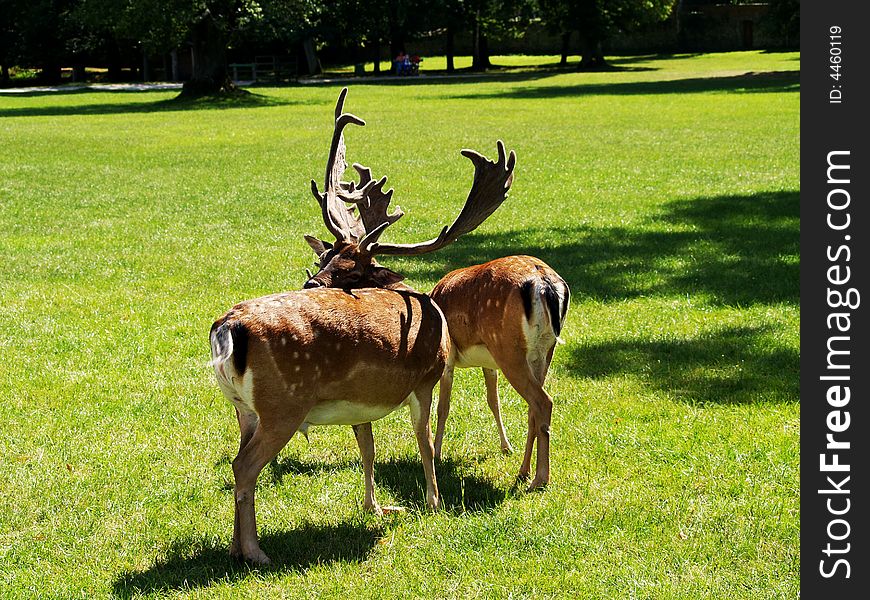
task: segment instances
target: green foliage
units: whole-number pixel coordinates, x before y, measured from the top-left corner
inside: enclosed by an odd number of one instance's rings
[[[326,233],[307,182],[322,175],[338,85],[257,88],[258,101],[171,103],[175,91],[0,95],[0,457],[0,585],[4,598],[126,598],[524,598],[775,599],[797,597],[800,583],[799,421],[799,54],[738,52],[697,56],[612,58],[619,71],[566,73],[531,68],[497,76],[351,88],[347,107],[368,123],[347,132],[348,158],[389,177],[405,216],[384,234],[397,243],[431,238],[457,214],[472,180],[462,147],[492,155],[499,137],[519,156],[511,197],[476,231],[435,255],[388,261],[420,289],[428,289],[449,269],[512,253],[534,253],[557,269],[572,287],[572,303],[546,386],[553,396],[552,483],[544,493],[524,494],[512,488],[521,457],[501,455],[480,372],[457,371],[442,463],[436,466],[446,510],[434,515],[423,509],[422,470],[406,410],[374,424],[379,501],[406,506],[407,513],[375,519],[362,511],[363,483],[356,445],[349,428],[313,428],[310,443],[295,437],[262,475],[256,492],[262,547],[278,562],[273,569],[253,569],[230,561],[226,554],[232,529],[232,461],[239,441],[233,409],[217,389],[209,364],[208,331],[213,320],[237,301],[300,286],[313,255],[301,235]],[[521,448],[526,426],[526,404],[501,378],[503,412],[509,438]]]

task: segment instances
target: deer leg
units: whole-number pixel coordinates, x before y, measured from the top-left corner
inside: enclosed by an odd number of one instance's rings
[[[445,369],[440,380],[439,391],[439,399],[437,409],[437,420],[436,433],[434,443],[434,453],[435,459],[440,460],[446,421],[448,417],[450,409],[450,402],[454,373],[454,367],[450,363]]]
[[[503,373],[513,387],[529,404],[529,420],[530,428],[526,446],[523,468],[526,468],[525,457],[530,458],[530,443],[529,438],[533,437],[537,444],[535,476],[529,486],[530,490],[548,485],[550,475],[549,462],[549,452],[550,424],[552,412],[552,400],[543,388],[525,356],[521,356],[508,357],[503,361],[496,359]],[[520,476],[525,473],[521,467]]]
[[[247,444],[253,436],[259,421],[258,415],[254,412],[246,410],[241,410],[236,406],[236,413],[240,431],[240,445],[239,450],[240,452]]]
[[[371,422],[352,426],[359,447],[363,466],[365,485],[365,493],[364,506],[365,510],[372,512],[378,515],[382,515],[383,513],[375,498],[375,488],[373,472],[373,467],[375,452]]]
[[[262,565],[269,564],[271,559],[259,548],[254,503],[254,491],[257,479],[263,467],[278,454],[299,427],[304,417],[304,413],[297,418],[285,422],[279,427],[264,427],[261,419],[250,439],[233,462],[235,485],[234,495],[235,501],[234,532],[230,552],[231,556],[244,559],[252,563]]]
[[[513,450],[507,438],[506,433],[501,416],[497,382],[498,374],[495,369],[482,368],[486,387],[487,398],[487,402],[496,422],[501,444],[501,449],[504,454],[512,454]]]
[[[439,496],[434,466],[434,451],[430,423],[430,416],[434,384],[427,386],[422,386],[409,396],[409,403],[411,418],[420,451],[427,486],[426,497],[427,504],[431,510],[436,510],[439,505]]]
[[[528,409],[528,421],[527,436],[522,463],[518,474],[517,479],[521,481],[526,481],[530,478],[531,464],[531,457],[536,437],[535,432],[535,422],[533,413],[530,406]]]

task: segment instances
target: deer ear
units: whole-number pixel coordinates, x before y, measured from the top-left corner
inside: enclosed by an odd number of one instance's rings
[[[371,279],[376,285],[376,287],[385,288],[400,282],[404,280],[404,276],[393,271],[387,268],[378,266],[373,268],[371,274]]]
[[[325,242],[314,237],[308,235],[304,235],[304,239],[316,254],[319,258],[323,253],[332,248],[332,244]]]

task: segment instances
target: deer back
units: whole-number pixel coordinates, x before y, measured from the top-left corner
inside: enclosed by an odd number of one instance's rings
[[[270,295],[238,304],[213,324],[211,335],[213,363],[221,389],[238,406],[263,416],[301,410],[319,415],[324,424],[358,424],[379,418],[398,407],[424,381],[438,381],[445,363],[449,340],[443,315],[439,309],[426,295],[377,289],[347,291],[322,288]],[[330,407],[341,414],[336,416],[323,407]]]

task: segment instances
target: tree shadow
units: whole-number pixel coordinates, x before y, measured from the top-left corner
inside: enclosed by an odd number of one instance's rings
[[[527,254],[537,256],[552,266],[566,279],[575,298],[590,297],[605,300],[621,300],[653,295],[692,297],[694,301],[714,305],[746,305],[780,303],[799,304],[799,192],[786,191],[674,201],[664,206],[663,211],[638,226],[533,228],[495,233],[472,233],[436,253],[418,256],[401,264],[388,264],[411,279],[435,281],[451,270],[511,254]]]
[[[574,344],[569,346],[570,358],[567,365],[576,375],[584,377],[601,377],[620,373],[638,376],[645,382],[684,401],[703,404],[743,404],[761,401],[791,403],[799,402],[799,352],[790,348],[772,347],[767,338],[772,332],[770,327],[727,327],[703,332],[697,336],[650,341],[628,339],[596,344]]]
[[[472,93],[450,96],[454,99],[502,98],[509,99],[538,99],[592,95],[643,95],[682,94],[712,92],[759,93],[798,92],[800,88],[800,71],[771,71],[769,72],[753,72],[732,76],[631,82],[564,85],[526,87],[497,91],[486,90],[479,93]]]
[[[220,110],[244,108],[264,108],[291,105],[312,105],[329,104],[329,102],[316,100],[294,101],[284,100],[252,93],[247,95],[218,98],[203,98],[199,99],[175,98],[137,102],[129,102],[55,105],[41,106],[25,106],[0,109],[0,117],[53,116],[88,115],[143,113],[170,112],[183,112],[197,110]],[[50,96],[55,93],[17,93],[15,97]],[[165,90],[148,90],[135,93],[146,95],[165,93]],[[68,92],[73,94],[83,92]]]
[[[175,542],[145,571],[127,571],[120,574],[112,584],[112,595],[118,598],[133,598],[142,594],[161,593],[206,587],[218,581],[237,581],[245,578],[253,572],[253,568],[230,557],[226,543],[218,539],[201,537],[196,539],[182,539]],[[320,525],[306,524],[289,531],[266,533],[260,536],[261,547],[275,561],[272,565],[255,569],[260,572],[303,571],[313,566],[326,563],[360,563],[368,558],[384,531],[382,527],[349,522],[332,525]]]

